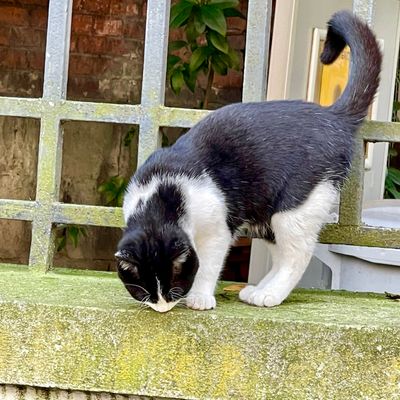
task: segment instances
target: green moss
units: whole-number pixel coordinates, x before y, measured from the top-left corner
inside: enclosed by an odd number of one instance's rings
[[[0,382],[5,383],[189,399],[288,399],[311,398],[332,399],[355,398],[386,399],[400,397],[400,331],[399,304],[378,295],[306,290],[295,291],[283,305],[270,309],[251,307],[237,301],[237,294],[220,290],[217,296],[217,310],[197,312],[183,308],[176,308],[166,314],[140,309],[130,298],[114,274],[59,270],[44,275],[32,274],[25,268],[9,266],[0,269]]]
[[[322,243],[329,243],[376,247],[393,248],[400,248],[400,229],[375,228],[364,226],[348,226],[336,224],[326,224],[320,234],[319,241]]]

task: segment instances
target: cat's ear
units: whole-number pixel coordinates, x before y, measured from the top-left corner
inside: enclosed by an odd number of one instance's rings
[[[122,250],[119,250],[114,254],[115,258],[119,261],[127,261],[131,258],[131,254],[125,250],[121,249]]]
[[[131,254],[125,250],[120,250],[115,253],[115,256],[118,261],[118,270],[122,272],[123,271],[127,271],[134,275],[138,275],[138,270],[137,266],[134,261],[133,263],[133,258]]]

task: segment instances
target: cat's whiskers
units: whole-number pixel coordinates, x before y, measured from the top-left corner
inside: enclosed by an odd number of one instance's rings
[[[179,300],[175,306],[175,307],[182,308],[189,308],[186,303],[187,302],[182,301],[184,302],[180,301],[186,299],[184,298],[183,298]]]
[[[136,287],[142,290],[150,296],[150,293],[143,287],[139,285],[133,284],[124,283],[125,286],[131,286]]]
[[[146,304],[150,298],[150,294],[146,296],[140,301],[134,299],[139,306],[135,314],[137,316],[144,310],[150,307],[148,306],[150,305]]]
[[[171,297],[172,301],[179,301],[185,296],[181,293],[183,293],[183,289],[179,287],[174,287],[169,290],[168,295],[169,296]]]

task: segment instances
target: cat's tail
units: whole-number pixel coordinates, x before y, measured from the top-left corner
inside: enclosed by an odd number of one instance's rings
[[[377,40],[369,27],[358,18],[348,11],[339,11],[333,15],[328,24],[328,30],[324,48],[321,57],[322,64],[331,64],[338,58],[347,43],[351,51],[351,63],[349,80],[345,89],[341,97],[329,108],[334,112],[343,115],[347,115],[356,122],[360,122],[367,114],[369,106],[373,100],[379,85],[379,76],[381,69],[382,57]]]

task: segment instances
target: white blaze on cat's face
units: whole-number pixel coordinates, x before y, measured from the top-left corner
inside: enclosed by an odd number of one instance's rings
[[[165,298],[163,296],[161,289],[160,281],[157,279],[158,293],[158,299],[159,299],[157,303],[147,302],[144,303],[154,310],[161,313],[167,312],[171,310],[179,301],[173,301],[167,302]]]

